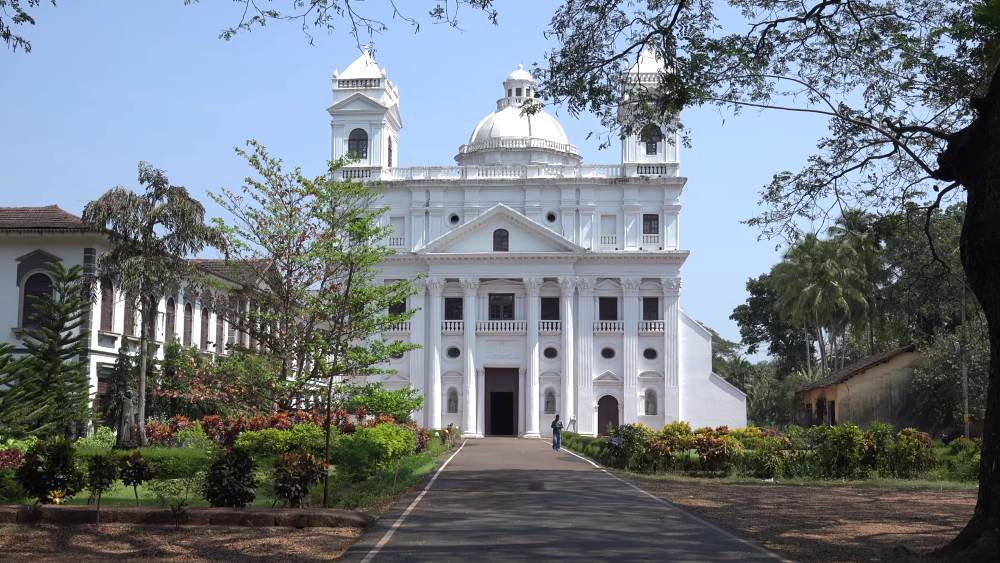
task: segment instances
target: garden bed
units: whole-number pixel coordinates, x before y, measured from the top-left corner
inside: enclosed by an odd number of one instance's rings
[[[354,528],[364,529],[373,521],[373,517],[364,512],[334,509],[305,508],[301,509],[263,508],[199,508],[187,509],[178,515],[169,510],[145,507],[105,507],[100,512],[101,523],[145,524],[158,525],[174,524],[234,526],[243,527],[282,527],[305,528],[311,527]],[[0,506],[0,523],[9,524],[17,523],[88,524],[97,522],[97,509],[92,506],[62,506],[42,505],[35,507],[20,505]]]

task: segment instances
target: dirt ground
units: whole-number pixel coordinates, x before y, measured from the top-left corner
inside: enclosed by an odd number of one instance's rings
[[[117,524],[64,526],[42,524],[38,526],[0,525],[0,561],[45,561],[49,560],[96,561],[136,559],[159,561],[226,561],[243,560],[266,561],[326,561],[338,558],[360,534],[360,530],[352,528],[283,528],[138,526]]]
[[[685,508],[691,512],[796,561],[850,562],[865,561],[904,561],[916,559],[945,544],[957,534],[972,515],[976,498],[976,490],[911,490],[842,486],[803,486],[768,484],[748,484],[713,482],[709,480],[684,481],[621,475],[632,480],[644,489]]]

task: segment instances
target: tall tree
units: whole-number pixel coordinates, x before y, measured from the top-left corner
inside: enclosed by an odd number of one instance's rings
[[[787,374],[798,368],[807,368],[811,365],[814,353],[813,347],[803,333],[783,320],[777,309],[777,296],[771,281],[771,273],[766,273],[747,281],[746,288],[749,295],[745,303],[735,307],[730,318],[738,323],[741,335],[741,341],[749,354],[756,354],[762,344],[767,343],[767,354],[778,362],[774,370],[779,374]]]
[[[566,101],[572,113],[596,108],[608,130],[638,131],[647,122],[662,122],[691,106],[712,105],[734,109],[763,108],[829,119],[829,134],[818,141],[818,151],[799,172],[779,172],[761,194],[766,211],[751,221],[766,236],[797,236],[803,225],[837,208],[888,209],[907,201],[923,201],[933,189],[932,209],[957,189],[965,189],[968,204],[961,240],[961,259],[973,293],[981,303],[990,326],[991,364],[979,492],[975,516],[944,553],[973,557],[992,556],[1000,540],[1000,285],[1000,192],[1000,0],[729,0],[731,28],[719,25],[712,0],[566,0],[553,16],[548,34],[558,42],[539,71],[541,92],[549,98]],[[636,90],[622,71],[648,48],[670,63],[659,76],[659,88]],[[635,110],[620,124],[617,108],[627,90]]]
[[[91,303],[88,281],[84,279],[81,265],[65,268],[59,261],[49,264],[48,272],[52,280],[51,291],[35,301],[31,322],[26,324],[23,340],[27,353],[17,361],[17,367],[5,372],[0,369],[0,426],[22,433],[43,437],[54,436],[70,436],[81,433],[86,422],[89,396],[88,364],[80,357],[86,351],[89,332],[85,322]]]
[[[208,247],[224,248],[225,240],[218,230],[205,224],[205,208],[182,187],[171,185],[165,173],[144,162],[139,162],[138,184],[145,186],[145,192],[140,195],[120,186],[111,189],[84,207],[83,221],[107,231],[111,248],[97,259],[99,276],[138,301],[141,324],[139,355],[138,397],[139,441],[145,446],[147,367],[152,354],[150,338],[154,330],[158,303],[162,296],[185,281],[192,281],[197,273],[187,259]]]

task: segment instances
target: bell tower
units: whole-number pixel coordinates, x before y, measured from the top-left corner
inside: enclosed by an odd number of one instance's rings
[[[649,123],[638,131],[633,132],[622,139],[622,165],[627,176],[646,175],[676,175],[678,166],[678,141],[675,127],[667,117],[662,123]],[[625,80],[627,87],[625,98],[619,106],[619,122],[627,122],[628,112],[635,111],[636,107],[643,95],[657,88],[666,64],[647,46],[642,52],[633,66],[626,71]]]
[[[327,109],[331,117],[332,160],[348,157],[353,161],[344,167],[343,173],[345,177],[363,179],[379,177],[382,169],[397,166],[399,150],[399,134],[402,124],[399,108],[399,94],[397,86],[389,80],[385,68],[380,69],[374,59],[371,47],[367,46],[359,57],[342,72],[334,71],[332,79],[333,104]]]

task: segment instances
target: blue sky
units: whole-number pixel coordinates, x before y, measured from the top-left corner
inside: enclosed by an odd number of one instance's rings
[[[220,31],[238,20],[237,4],[226,0],[206,0],[187,7],[179,0],[60,2],[56,9],[45,3],[35,11],[38,26],[25,30],[34,44],[31,54],[0,52],[0,109],[0,206],[57,204],[78,214],[86,203],[114,185],[136,186],[136,164],[143,159],[167,171],[172,182],[186,187],[205,202],[212,216],[220,212],[205,195],[223,186],[237,187],[249,170],[232,148],[256,137],[289,164],[300,164],[307,172],[320,172],[330,152],[328,108],[332,70],[345,68],[359,52],[344,28],[332,36],[320,31],[311,47],[295,23],[274,26],[226,41],[217,38]],[[693,147],[681,151],[681,172],[689,178],[682,201],[682,245],[693,253],[684,268],[683,308],[730,339],[738,339],[738,328],[728,319],[733,307],[745,301],[745,280],[766,270],[780,257],[773,242],[757,240],[757,233],[739,222],[757,213],[758,191],[777,170],[798,168],[826,127],[823,120],[772,112],[746,112],[736,117],[715,109],[688,109],[683,118],[692,133]],[[434,2],[414,0],[412,15],[426,20],[417,35],[405,24],[389,21],[390,31],[374,39],[378,60],[399,87],[404,124],[399,147],[399,165],[454,164],[453,157],[481,117],[490,112],[501,93],[501,81],[519,62],[530,67],[552,44],[542,36],[556,1],[498,1],[499,26],[491,26],[480,14],[467,10],[460,15],[462,30],[429,23],[424,16]],[[551,107],[588,163],[619,162],[619,146],[603,151],[586,134],[600,129],[592,115],[574,119],[558,108]]]

